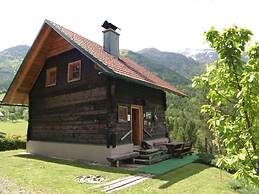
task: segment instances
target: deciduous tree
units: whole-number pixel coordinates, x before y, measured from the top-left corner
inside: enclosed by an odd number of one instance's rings
[[[218,165],[225,168],[235,170],[235,174],[236,178],[241,178],[247,182],[252,182],[258,186],[259,184],[258,174],[259,170],[259,85],[259,44],[257,43],[252,46],[247,47],[252,35],[252,31],[234,26],[219,32],[213,28],[205,33],[206,39],[215,50],[217,51],[219,58],[214,64],[209,65],[206,73],[194,79],[193,86],[199,88],[207,88],[209,92],[207,96],[209,103],[202,106],[202,111],[210,114],[210,118],[208,122],[222,149],[219,156]]]

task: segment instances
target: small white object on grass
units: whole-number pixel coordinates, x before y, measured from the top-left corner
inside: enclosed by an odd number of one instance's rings
[[[105,178],[99,175],[83,175],[85,176],[80,176],[75,179],[76,182],[81,183],[89,183],[96,184],[101,183],[106,180],[105,179]]]

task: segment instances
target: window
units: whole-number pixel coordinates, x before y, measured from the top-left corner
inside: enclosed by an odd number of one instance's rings
[[[118,122],[127,122],[128,112],[128,107],[124,106],[118,106]]]
[[[57,67],[52,67],[54,68],[48,68],[46,71],[46,79],[45,86],[48,87],[56,85],[56,79]]]
[[[68,64],[68,82],[71,82],[76,81],[81,79],[81,60],[79,60]]]

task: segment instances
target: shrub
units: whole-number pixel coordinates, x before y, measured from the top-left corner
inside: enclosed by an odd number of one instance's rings
[[[26,140],[25,138],[20,136],[15,135],[13,136],[2,136],[0,139],[0,151],[14,150],[17,149],[25,149],[26,147]]]
[[[215,159],[214,155],[209,153],[203,152],[204,153],[200,153],[196,154],[200,157],[199,158],[196,162],[197,162],[209,165],[215,166],[215,164],[214,159]]]
[[[233,179],[229,181],[229,184],[231,188],[232,189],[236,191],[241,194],[258,194],[259,192],[259,188],[255,188],[254,186],[250,185],[246,185],[241,181],[243,180],[237,180]]]
[[[239,189],[243,188],[243,185],[240,181],[233,179],[229,181],[229,184],[231,188],[235,190],[239,190]]]
[[[253,186],[249,186],[245,188],[240,190],[239,193],[242,194],[258,194],[259,192],[259,188],[251,187]]]

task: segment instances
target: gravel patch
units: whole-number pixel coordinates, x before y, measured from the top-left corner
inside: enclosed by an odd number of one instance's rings
[[[28,194],[29,192],[24,189],[25,188],[19,187],[13,182],[5,178],[1,177],[0,178],[0,193],[3,194]]]
[[[0,194],[44,194],[48,193],[45,191],[37,190],[29,190],[26,188],[22,187],[18,185],[13,181],[7,178],[3,177],[0,176]]]
[[[84,176],[80,176],[75,179],[76,182],[81,183],[89,183],[96,184],[101,183],[105,181],[105,178],[99,175],[86,175]]]

